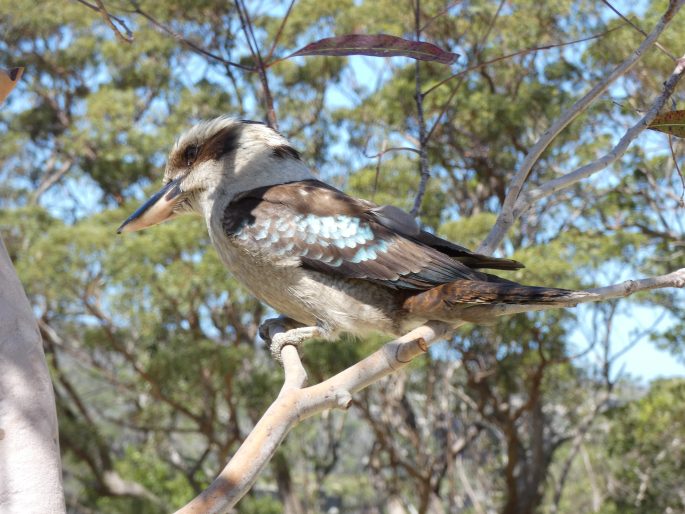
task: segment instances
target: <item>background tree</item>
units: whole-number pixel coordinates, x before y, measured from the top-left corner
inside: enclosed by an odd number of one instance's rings
[[[40,336],[29,302],[10,260],[1,237],[0,240],[0,366],[2,370],[0,384],[3,394],[0,404],[0,458],[2,464],[3,479],[0,488],[0,508],[6,512],[20,512],[30,510],[39,510],[59,513],[64,511],[64,498],[61,477],[60,454],[57,433],[57,419],[53,394]],[[23,68],[16,68],[9,70],[0,69],[0,105],[22,77]],[[41,497],[36,497],[35,490],[41,490]]]
[[[276,394],[283,379],[255,332],[266,311],[229,276],[218,261],[199,220],[183,219],[129,239],[114,236],[116,226],[158,178],[170,143],[192,121],[225,113],[274,122],[326,179],[355,194],[412,209],[420,186],[419,155],[424,152],[431,176],[420,210],[421,220],[432,229],[466,246],[479,246],[500,212],[513,174],[543,131],[592,85],[610,73],[645,37],[605,5],[591,2],[420,2],[420,38],[463,55],[456,67],[423,62],[417,67],[424,121],[417,116],[415,62],[405,59],[307,57],[277,61],[260,74],[255,63],[274,61],[324,36],[357,33],[417,36],[413,4],[300,0],[292,5],[204,2],[52,2],[37,8],[32,1],[0,1],[0,64],[27,66],[26,76],[0,116],[0,222],[3,236],[36,312],[55,383],[68,505],[72,512],[165,512],[200,492],[235,450]],[[619,376],[615,364],[626,334],[613,328],[633,316],[641,327],[630,339],[649,335],[682,356],[682,294],[666,290],[621,303],[506,318],[491,326],[468,326],[415,364],[355,398],[347,414],[331,412],[297,428],[254,489],[238,507],[240,512],[532,512],[590,512],[621,507],[616,498],[636,498],[643,482],[645,502],[656,484],[626,475],[612,458],[636,427],[607,414],[617,408],[640,409],[642,386]],[[507,276],[515,281],[587,288],[643,274],[654,275],[684,267],[681,186],[666,139],[644,134],[615,167],[536,203],[507,234],[502,248],[529,267]],[[603,154],[655,99],[674,64],[665,52],[654,48],[560,135],[531,172],[530,183],[539,185]],[[319,381],[368,355],[381,341],[309,345],[303,357],[311,379]],[[622,13],[648,33],[667,8],[663,1]],[[635,462],[654,460],[670,435],[656,426],[652,445],[635,448]],[[659,39],[663,49],[683,52],[680,12]],[[678,510],[679,484],[654,504]],[[616,483],[638,488],[634,496],[620,494]],[[676,407],[662,401],[661,408],[676,415]],[[683,149],[674,141],[676,160]]]

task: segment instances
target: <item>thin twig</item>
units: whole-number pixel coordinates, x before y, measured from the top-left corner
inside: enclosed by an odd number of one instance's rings
[[[452,101],[464,82],[465,74],[473,69],[478,69],[482,65],[478,65],[470,69],[464,70],[455,75],[461,79],[450,93],[447,100],[443,105],[431,128],[428,132],[427,141],[430,140],[434,132],[441,122],[441,121]],[[475,52],[478,56],[481,50],[484,46],[500,14],[505,0],[501,0],[485,32],[475,46]],[[446,79],[440,83],[432,87],[424,93],[424,97],[442,84],[454,78],[454,76]],[[482,66],[488,65],[483,63]]]
[[[418,216],[426,189],[430,174],[428,167],[426,128],[423,105],[423,95],[421,91],[420,68],[420,64],[419,60],[415,60],[415,99],[417,110],[417,114],[419,133],[419,167],[420,179],[418,189],[411,212],[414,217]],[[420,0],[416,0],[414,9],[415,21],[415,30],[416,42],[420,41],[421,36],[420,15]]]
[[[271,47],[267,55],[264,60],[267,67],[270,65],[269,61],[270,61],[281,36],[283,30],[289,17],[296,0],[291,0],[291,1],[278,29]]]
[[[94,5],[84,0],[76,0],[76,1],[97,12],[100,13],[104,20],[113,31],[115,33],[116,37],[127,43],[131,43],[134,39],[133,33],[122,19],[109,13],[101,0],[96,0],[97,5]],[[116,21],[126,32],[126,36],[123,35],[117,27],[113,24],[112,20]]]
[[[479,54],[488,39],[500,14],[506,0],[501,0],[497,8],[489,23],[487,28],[476,48],[476,50]]]
[[[32,196],[31,201],[33,203],[37,203],[41,196],[49,189],[60,180],[63,176],[67,174],[72,167],[74,160],[72,157],[68,157],[62,164],[59,170],[51,174],[44,177],[39,184]]]
[[[449,13],[449,10],[461,3],[461,0],[457,0],[452,2],[439,11],[437,14],[431,17],[420,27],[420,31],[422,32],[428,27],[437,19],[445,14]]]
[[[420,151],[418,149],[411,147],[393,147],[387,148],[383,145],[381,151],[375,154],[371,155],[364,153],[364,156],[369,159],[376,159],[380,156],[384,156],[387,153],[398,151],[406,151],[413,152],[419,155]],[[384,144],[386,143],[384,140]]]
[[[175,39],[188,47],[194,52],[222,63],[229,66],[233,66],[249,72],[255,72],[254,68],[238,63],[227,60],[199,46],[160,22],[144,11],[140,7],[136,0],[130,0],[134,9],[133,12],[145,18],[155,27],[171,36]]]
[[[624,21],[641,34],[647,38],[647,33],[637,25],[628,18],[620,12],[607,0],[600,0],[608,7]],[[654,46],[667,56],[673,61],[677,61],[677,57],[670,52],[662,45],[657,41]]]
[[[638,63],[649,48],[651,48],[658,37],[670,23],[675,15],[682,6],[685,0],[674,0],[649,35],[633,53],[558,118],[544,133],[529,151],[519,169],[512,179],[500,213],[495,224],[486,238],[478,249],[480,253],[491,254],[501,242],[508,231],[517,219],[514,210],[524,185],[532,170],[542,154],[559,134],[563,130],[575,119],[592,105],[596,99],[604,93],[611,84],[624,75]]]
[[[254,34],[253,26],[243,0],[236,0],[236,6],[244,33],[251,53],[257,64],[256,70],[258,73],[261,84],[268,125],[272,128],[278,130],[278,124],[274,106],[274,102],[270,90],[265,65],[260,52],[258,43]]]
[[[460,71],[442,80],[424,92],[424,96],[428,95],[436,89],[455,78],[498,62],[522,55],[526,55],[533,52],[563,47],[596,39],[603,37],[612,32],[621,29],[625,25],[621,25],[600,33],[576,40],[558,43],[553,43],[521,50],[491,59],[487,61],[471,66]]]
[[[377,161],[375,173],[373,190],[371,199],[375,202],[375,197],[378,187],[379,180],[381,168],[381,163],[383,155],[386,153],[386,146],[388,140],[384,139],[382,144],[381,151],[377,155]]]
[[[685,177],[678,163],[675,151],[673,145],[672,135],[668,133],[668,138],[669,146],[674,165],[681,182],[682,189],[680,197],[679,203],[681,207],[685,206],[684,197],[685,199]]]
[[[102,0],[95,0],[98,7],[98,10],[106,23],[112,30],[117,38],[124,42],[129,44],[133,42],[134,38],[132,33],[124,23],[123,21],[117,18],[116,19],[117,22],[120,23],[126,32],[126,35],[122,34],[120,30],[116,26],[113,21],[113,18],[107,10]]]

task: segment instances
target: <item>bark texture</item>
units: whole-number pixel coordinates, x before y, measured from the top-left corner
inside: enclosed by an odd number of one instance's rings
[[[48,513],[57,514],[65,511],[62,484],[57,421],[53,391],[43,350],[41,337],[28,300],[12,265],[4,244],[0,238],[0,512],[7,514]]]

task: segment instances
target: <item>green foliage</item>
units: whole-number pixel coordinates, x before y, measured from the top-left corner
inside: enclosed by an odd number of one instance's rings
[[[227,113],[246,118],[265,119],[259,76],[199,56],[116,1],[104,3],[135,32],[132,45],[119,42],[97,13],[78,2],[0,1],[0,58],[4,67],[26,65],[27,72],[0,115],[0,231],[40,320],[58,401],[67,493],[75,512],[165,512],[178,507],[210,482],[278,392],[283,376],[256,335],[259,321],[271,313],[229,276],[217,258],[200,218],[181,218],[140,234],[116,236],[116,226],[158,185],[167,151],[180,132],[196,120]],[[327,414],[297,427],[282,449],[289,476],[273,465],[239,506],[239,513],[282,512],[288,484],[303,511],[382,512],[392,497],[423,513],[434,500],[446,511],[530,512],[551,501],[553,483],[570,452],[568,434],[581,425],[604,383],[596,362],[574,359],[581,313],[552,311],[502,319],[490,326],[463,326],[455,338],[402,372],[360,394],[348,414]],[[644,36],[626,27],[581,45],[521,54],[455,78],[424,96],[431,178],[421,209],[421,222],[437,233],[471,249],[477,247],[494,224],[512,176],[539,134],[600,77],[610,72]],[[572,288],[611,282],[616,275],[655,274],[685,266],[677,200],[680,186],[668,151],[641,138],[615,168],[534,206],[509,233],[500,253],[524,262],[526,269],[500,274],[521,282]],[[368,159],[384,149],[417,146],[416,81],[414,61],[311,57],[277,62],[267,70],[280,129],[326,179],[363,198],[410,209],[419,184],[417,154],[403,150]],[[605,420],[608,437],[592,433],[590,462],[618,484],[600,483],[608,496],[602,512],[659,512],[676,504],[682,467],[682,382],[659,382],[641,399],[625,384],[617,394],[632,399]],[[422,38],[463,56],[454,67],[421,62],[418,75],[423,92],[464,67],[551,42],[570,41],[617,25],[600,2],[451,2],[421,1]],[[281,30],[286,4],[247,4],[264,57],[281,31],[273,56],[281,57],[319,38],[352,33],[414,36],[414,11],[393,1],[300,0]],[[661,52],[651,51],[631,73],[561,133],[533,170],[528,183],[536,185],[598,157],[652,100],[673,65]],[[184,38],[217,55],[249,66],[253,64],[234,6],[218,0],[164,2],[143,0],[140,9]],[[303,353],[311,381],[321,381],[379,348],[381,338],[364,341],[315,342]],[[640,302],[671,311],[676,322],[652,337],[679,357],[683,355],[682,293],[642,295]],[[587,474],[575,464],[559,512],[585,512],[594,507],[570,501],[589,488]],[[146,494],[119,495],[108,488],[102,476],[109,470],[144,488]],[[629,15],[647,31],[666,4],[663,0]],[[682,12],[659,41],[670,49],[682,48]],[[529,511],[506,503],[527,494],[535,498]],[[653,475],[639,503],[636,495],[645,471]],[[589,326],[596,346],[608,322]]]
[[[606,512],[620,512],[629,513],[681,511],[685,506],[685,502],[682,496],[682,475],[685,468],[685,382],[679,378],[654,382],[649,391],[643,398],[630,402],[612,413],[613,424],[609,439],[608,451],[614,462],[616,483]]]

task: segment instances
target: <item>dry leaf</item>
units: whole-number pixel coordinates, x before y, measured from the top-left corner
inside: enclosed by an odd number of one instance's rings
[[[659,115],[649,124],[648,128],[657,131],[663,132],[679,138],[685,138],[685,110],[680,110],[676,111],[673,111]]]
[[[363,55],[381,57],[401,56],[426,61],[433,61],[445,64],[452,64],[458,59],[458,54],[446,51],[430,43],[409,40],[394,36],[382,34],[376,35],[361,35],[354,34],[320,39],[293,53],[288,57],[317,55],[332,56]]]

